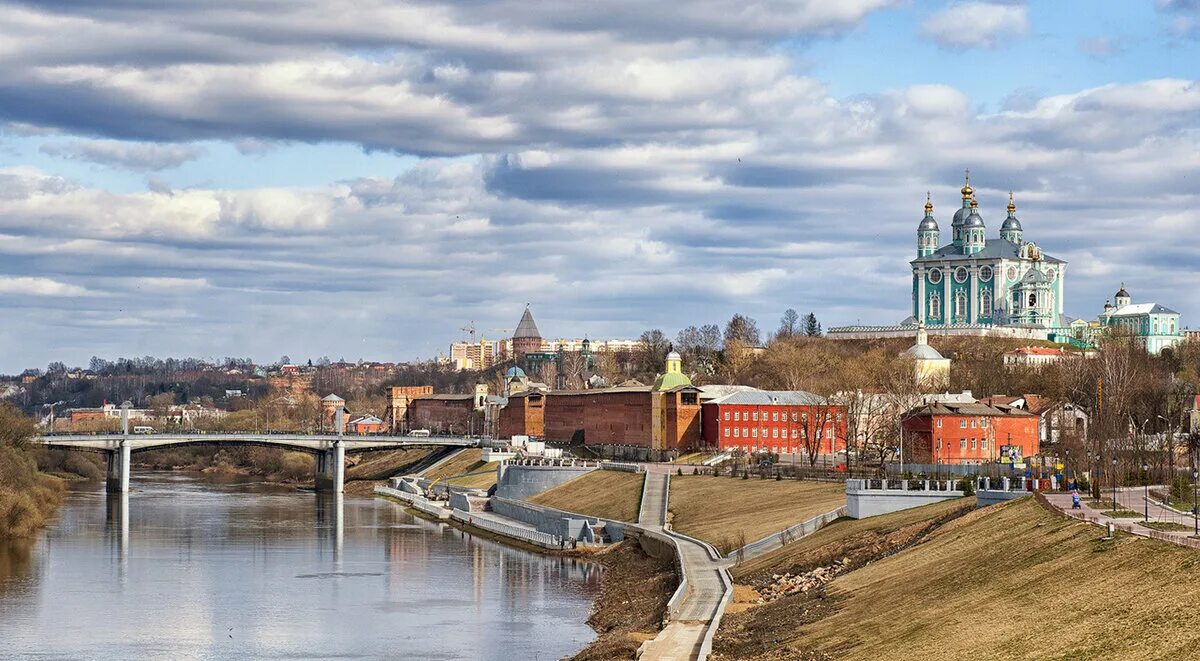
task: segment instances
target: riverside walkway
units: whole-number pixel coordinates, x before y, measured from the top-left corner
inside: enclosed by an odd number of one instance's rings
[[[669,466],[656,466],[651,464],[647,466],[646,479],[639,519],[639,527],[667,534],[676,547],[682,569],[681,586],[682,594],[672,598],[673,603],[669,608],[670,622],[655,638],[643,644],[639,659],[658,661],[678,661],[707,658],[721,615],[732,594],[731,583],[725,568],[727,564],[710,544],[673,532],[666,522],[669,498]]]
[[[1195,521],[1191,514],[1166,507],[1152,498],[1147,503],[1145,487],[1129,487],[1117,489],[1116,500],[1121,508],[1138,513],[1138,517],[1112,517],[1105,513],[1112,505],[1112,495],[1110,490],[1097,504],[1090,504],[1086,498],[1081,501],[1081,509],[1071,510],[1072,497],[1070,493],[1045,493],[1046,500],[1066,515],[1101,525],[1112,523],[1115,528],[1138,536],[1152,538],[1193,548],[1200,549],[1200,539],[1193,538]],[[1185,530],[1158,530],[1142,525],[1148,508],[1150,522],[1179,524],[1184,526]],[[1166,491],[1165,486],[1151,486],[1150,490]]]

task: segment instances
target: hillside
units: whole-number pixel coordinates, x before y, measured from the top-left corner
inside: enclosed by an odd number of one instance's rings
[[[715,646],[717,659],[1040,659],[1045,658],[1114,659],[1190,659],[1200,643],[1200,612],[1196,608],[1196,583],[1200,578],[1200,552],[1172,545],[1123,535],[1101,542],[1102,530],[1049,511],[1030,498],[1010,504],[973,511],[937,527],[915,546],[843,574],[825,586],[727,616]]]

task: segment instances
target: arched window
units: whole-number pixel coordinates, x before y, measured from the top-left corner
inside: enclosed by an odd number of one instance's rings
[[[929,303],[929,316],[933,318],[941,318],[941,303],[939,295],[934,293],[930,296]]]
[[[959,291],[955,297],[955,316],[960,319],[967,316],[967,298],[965,292]]]
[[[1037,298],[1035,293],[1030,293],[1028,297],[1028,308],[1035,308],[1037,303]]]
[[[979,314],[982,316],[990,316],[992,313],[992,292],[984,290],[980,295],[979,310]]]

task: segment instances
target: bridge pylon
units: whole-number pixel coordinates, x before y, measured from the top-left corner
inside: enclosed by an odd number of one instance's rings
[[[332,446],[317,455],[315,467],[315,488],[317,492],[323,492],[339,494],[344,493],[345,471],[345,447],[343,443],[343,439],[345,424],[344,409],[338,409],[335,414],[335,426],[337,437]]]

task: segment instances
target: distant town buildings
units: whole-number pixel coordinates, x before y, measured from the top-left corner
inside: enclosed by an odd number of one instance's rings
[[[1079,353],[1069,352],[1063,347],[1034,347],[1030,346],[1020,348],[1004,353],[1002,357],[1004,365],[1031,367],[1039,367],[1058,362],[1065,359],[1071,359],[1079,357]]]
[[[785,455],[803,455],[810,452],[814,455],[826,456],[845,450],[846,429],[845,408],[806,391],[769,391],[752,390],[731,393],[703,404],[703,429],[706,445],[724,450],[739,449],[748,452],[765,451]]]
[[[981,402],[936,402],[923,405],[905,414],[902,425],[905,436],[905,460],[914,463],[935,464],[1019,463],[1023,457],[1031,457],[1039,453],[1038,428],[1038,416],[1013,406],[1000,404],[990,406]]]
[[[542,365],[555,363],[561,354],[583,354],[634,351],[643,346],[639,340],[572,338],[560,337],[555,339],[543,338],[530,309],[526,307],[511,337],[497,340],[485,339],[455,342],[450,347],[449,362],[458,370],[483,370],[511,360],[524,369],[533,372],[539,371]]]

